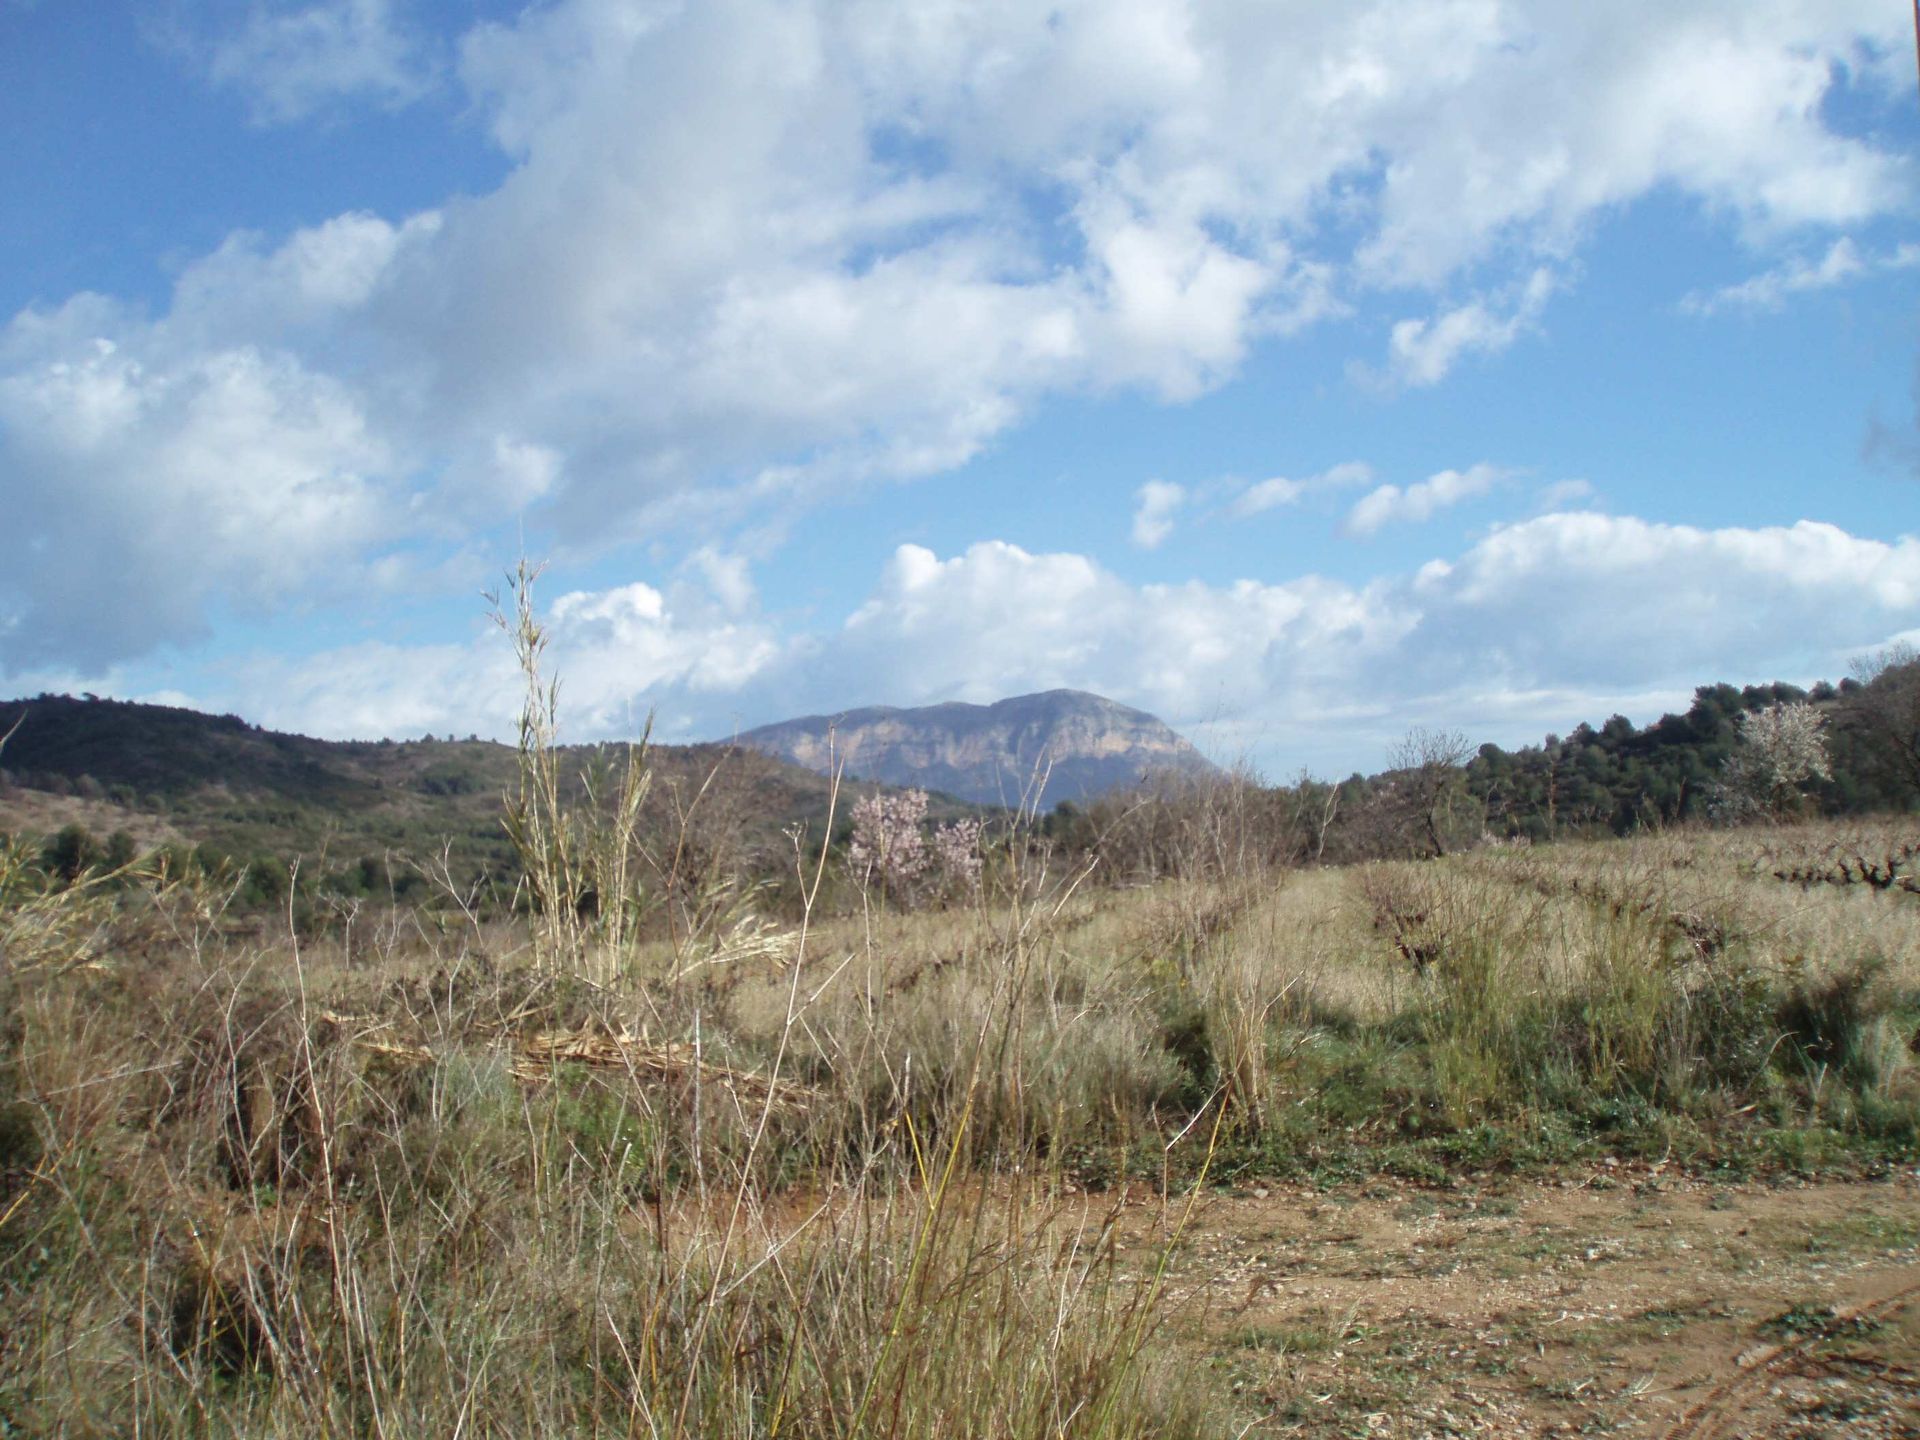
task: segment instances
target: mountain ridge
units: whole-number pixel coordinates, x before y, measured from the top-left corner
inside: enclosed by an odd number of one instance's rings
[[[1086,691],[1058,688],[984,703],[950,700],[925,706],[874,705],[800,717],[752,728],[732,737],[734,743],[823,774],[840,765],[846,774],[893,786],[915,786],[981,804],[1024,804],[1043,811],[1064,800],[1087,801],[1136,782],[1150,769],[1209,775],[1217,769],[1187,740],[1152,714]]]

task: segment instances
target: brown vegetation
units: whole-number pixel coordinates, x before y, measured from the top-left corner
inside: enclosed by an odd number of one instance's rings
[[[1904,878],[1916,841],[1903,822],[1688,832],[1565,846],[1456,845],[1448,787],[1403,790],[1406,856],[1318,867],[1340,792],[1275,793],[1231,774],[985,837],[977,886],[888,894],[846,864],[826,827],[794,833],[781,886],[740,885],[700,823],[701,791],[673,793],[685,844],[637,833],[645,751],[578,786],[557,765],[537,653],[523,628],[530,711],[509,811],[527,903],[491,917],[465,902],[358,909],[338,927],[231,923],[232,877],[148,861],[54,876],[26,843],[0,848],[0,1429],[23,1434],[1201,1435],[1284,1418],[1297,1396],[1225,1390],[1184,1357],[1211,1332],[1174,1307],[1196,1206],[1213,1186],[1550,1175],[1624,1161],[1672,1173],[1870,1172],[1920,1158],[1920,909]]]

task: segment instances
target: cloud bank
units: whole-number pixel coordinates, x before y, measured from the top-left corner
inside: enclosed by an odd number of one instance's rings
[[[1703,529],[1589,512],[1552,514],[1498,527],[1454,557],[1358,586],[1312,575],[1283,582],[1131,584],[1083,554],[1033,552],[995,540],[943,557],[920,545],[900,545],[876,577],[868,597],[834,626],[799,628],[761,610],[737,564],[710,555],[689,562],[666,588],[638,584],[559,596],[546,611],[572,737],[631,733],[636,720],[657,706],[665,739],[712,738],[771,719],[865,703],[981,702],[1059,686],[1091,689],[1157,713],[1230,755],[1244,749],[1274,774],[1307,764],[1327,772],[1377,766],[1409,714],[1515,744],[1625,706],[1683,706],[1693,686],[1727,674],[1805,680],[1844,673],[1847,656],[1920,625],[1920,539],[1865,540],[1828,525]],[[248,666],[217,701],[265,721],[340,736],[510,730],[518,689],[502,640],[483,633],[467,644],[419,647],[365,645]]]
[[[669,533],[699,543],[879,484],[951,471],[1054,396],[1124,392],[1175,404],[1231,379],[1253,352],[1375,300],[1424,312],[1391,328],[1385,379],[1422,387],[1543,327],[1585,234],[1598,218],[1654,193],[1679,197],[1753,245],[1865,223],[1911,202],[1912,158],[1834,121],[1837,95],[1879,95],[1908,80],[1904,14],[1870,0],[1639,0],[1606,6],[1455,0],[1269,5],[1260,0],[1073,0],[1059,5],[727,0],[688,6],[561,0],[429,45],[383,0],[254,9],[206,60],[216,81],[245,87],[262,121],[405,103],[429,82],[449,84],[511,166],[499,186],[410,216],[347,214],[284,236],[237,234],[180,273],[169,301],[152,312],[91,293],[21,312],[0,328],[0,461],[12,512],[0,538],[0,666],[109,665],[196,640],[219,616],[274,612],[426,584],[489,527],[518,515],[579,554]]]

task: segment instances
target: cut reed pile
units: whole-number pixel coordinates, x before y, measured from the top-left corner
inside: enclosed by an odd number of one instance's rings
[[[508,1074],[525,1083],[551,1083],[560,1067],[571,1065],[630,1080],[643,1089],[650,1083],[686,1088],[704,1085],[744,1103],[807,1110],[816,1097],[807,1087],[703,1060],[694,1045],[684,1042],[655,1042],[624,1028],[609,1031],[583,1026],[570,1030],[543,1030],[502,1039]],[[394,1023],[377,1017],[322,1011],[315,1018],[320,1025],[344,1032],[355,1048],[386,1061],[416,1068],[434,1066],[437,1056],[428,1044],[399,1038]]]

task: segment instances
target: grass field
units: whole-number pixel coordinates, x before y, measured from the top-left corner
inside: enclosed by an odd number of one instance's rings
[[[1573,1183],[1651,1195],[1751,1196],[1792,1178],[1830,1187],[1834,1247],[1911,1257],[1915,1236],[1877,1196],[1920,1157],[1920,903],[1910,822],[1666,834],[1602,843],[1472,850],[1432,862],[1245,873],[1117,891],[1026,846],[1002,848],[978,903],[915,913],[872,904],[775,928],[737,906],[691,935],[392,911],[316,943],[226,924],[218,886],[203,877],[50,893],[16,853],[0,886],[0,1434],[1208,1435],[1245,1433],[1438,1433],[1462,1364],[1362,1286],[1283,1301],[1261,1273],[1396,1279],[1434,1216],[1466,1233]],[[1607,1216],[1589,1214],[1446,1249],[1471,1281],[1444,1313],[1494,1335],[1497,1286],[1582,1264]],[[1514,1426],[1625,1420],[1633,1376],[1572,1391],[1587,1354],[1630,1354],[1655,1305],[1583,1321],[1589,1342],[1512,1384]],[[1739,1291],[1753,1327],[1804,1302],[1815,1330],[1847,1309],[1802,1273]],[[1743,1323],[1726,1305],[1669,1319],[1697,1341]]]

